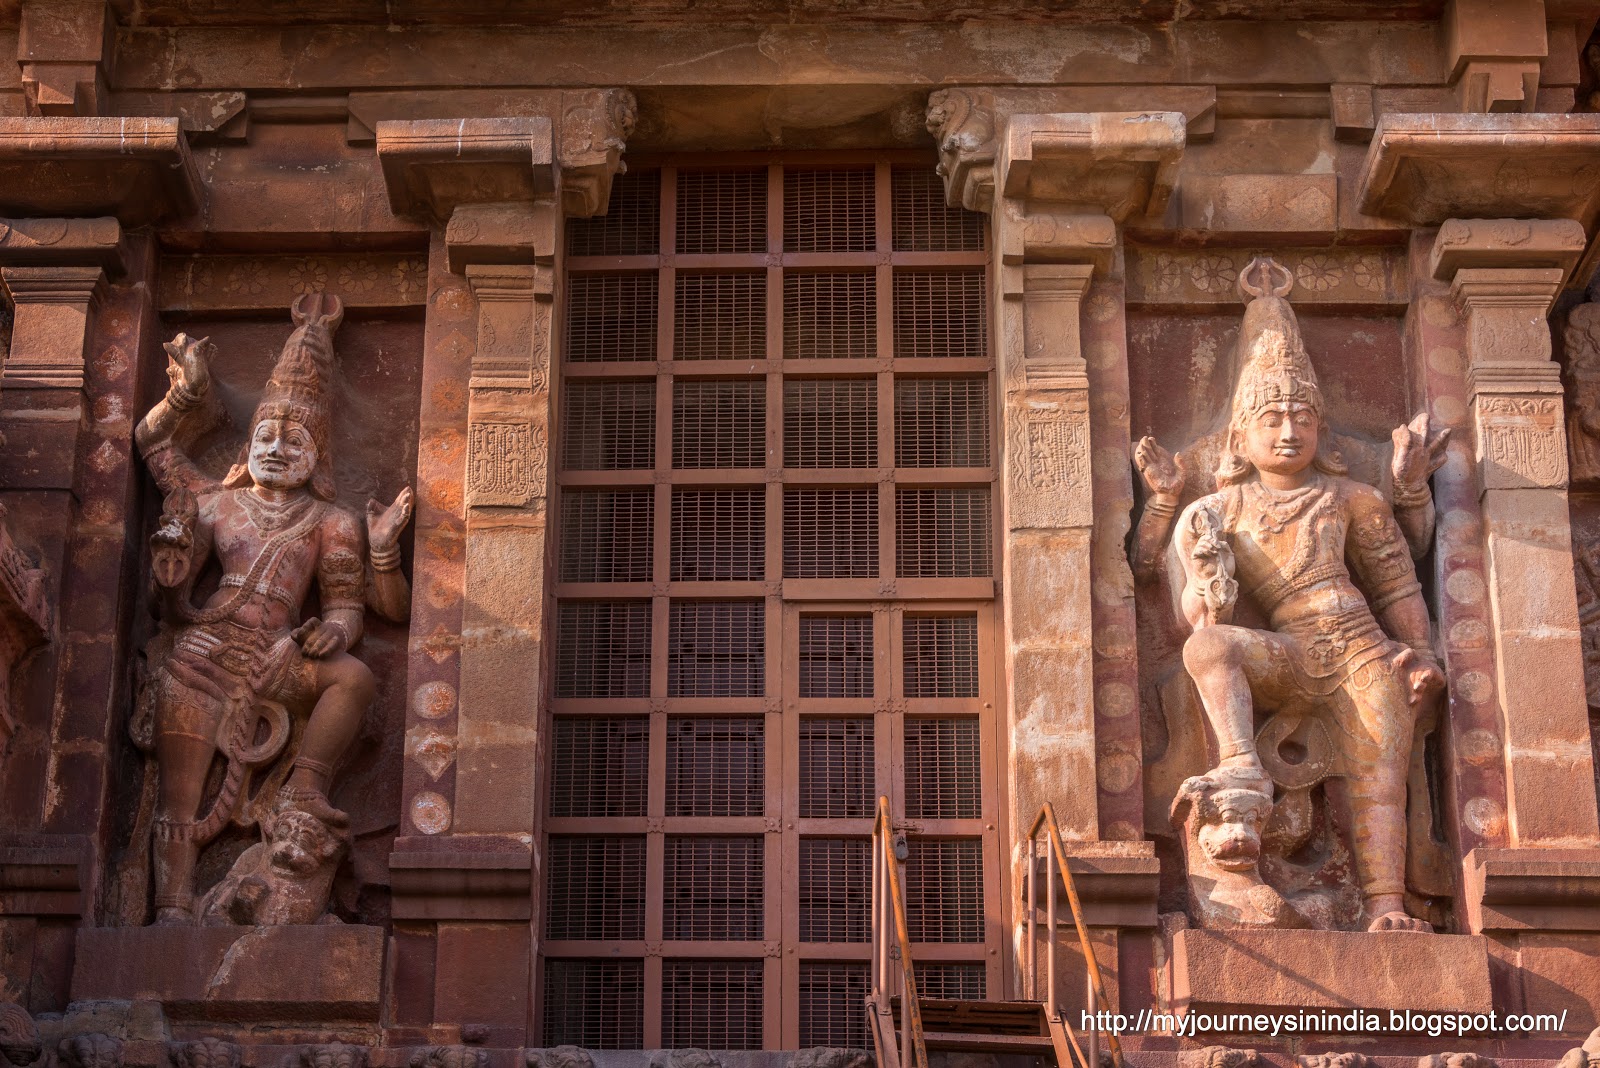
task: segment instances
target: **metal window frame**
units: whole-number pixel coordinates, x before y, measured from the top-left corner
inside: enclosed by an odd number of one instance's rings
[[[653,622],[649,696],[630,698],[554,698],[549,712],[556,716],[647,715],[650,723],[648,804],[645,817],[545,819],[544,835],[641,834],[647,836],[645,937],[628,943],[541,940],[541,958],[634,958],[644,960],[644,1047],[657,1048],[662,1038],[663,961],[688,958],[764,960],[763,1049],[796,1049],[800,1038],[799,985],[801,963],[870,960],[870,943],[799,943],[798,904],[783,889],[797,885],[801,837],[871,837],[872,819],[798,818],[800,716],[870,716],[874,721],[876,785],[903,812],[904,718],[918,715],[975,714],[980,718],[982,810],[978,819],[908,821],[907,832],[931,838],[975,838],[983,840],[985,937],[982,943],[917,945],[917,960],[983,963],[990,997],[1004,992],[1007,959],[1003,692],[996,577],[903,579],[896,574],[895,488],[990,486],[992,576],[998,576],[1000,423],[990,300],[986,330],[989,350],[980,357],[894,358],[894,281],[896,270],[964,267],[992,273],[992,250],[948,252],[894,250],[892,176],[895,166],[934,166],[930,156],[916,152],[741,153],[629,160],[633,171],[660,168],[660,243],[657,255],[566,257],[564,274],[659,272],[655,361],[569,362],[562,334],[560,381],[655,378],[655,464],[652,469],[555,471],[557,489],[653,487],[655,512],[651,582],[553,583],[557,600],[650,599]],[[766,841],[764,936],[759,942],[664,941],[660,905],[667,835],[762,834]],[[665,816],[668,717],[737,714],[764,716],[767,748],[765,810],[761,816],[698,818]],[[667,697],[669,609],[673,600],[759,598],[764,602],[766,695],[740,698]],[[868,579],[785,579],[783,553],[784,487],[877,487],[879,574]],[[760,487],[765,491],[765,576],[750,581],[671,581],[670,572],[673,490]],[[990,401],[990,466],[960,468],[895,466],[896,376],[986,376]],[[878,466],[867,468],[784,468],[784,380],[788,378],[865,377],[876,384]],[[678,379],[761,378],[765,382],[767,464],[749,469],[673,469],[673,383]],[[872,273],[876,294],[874,358],[785,359],[783,329],[785,272],[853,269]],[[765,358],[731,360],[675,359],[677,273],[715,270],[766,272]],[[786,253],[784,249],[784,167],[870,166],[874,168],[874,251]],[[756,165],[767,168],[767,248],[762,253],[676,254],[679,171]],[[901,625],[905,612],[975,612],[979,626],[979,694],[972,698],[906,699],[902,687]],[[875,655],[873,698],[799,698],[799,614],[871,613]]]

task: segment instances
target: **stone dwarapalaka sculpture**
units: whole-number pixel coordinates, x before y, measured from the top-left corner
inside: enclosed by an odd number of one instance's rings
[[[336,504],[331,447],[333,336],[343,317],[339,300],[316,292],[298,298],[291,311],[295,326],[264,389],[238,460],[220,482],[205,475],[186,450],[224,418],[209,376],[213,345],[181,334],[167,346],[171,387],[135,430],[141,454],[166,497],[159,528],[152,538],[152,569],[169,642],[160,642],[145,697],[159,781],[152,846],[157,924],[195,923],[194,874],[199,852],[229,823],[262,823],[269,841],[246,852],[205,902],[204,923],[312,923],[325,912],[332,875],[348,842],[347,819],[327,801],[332,771],[354,738],[376,689],[372,673],[348,651],[361,639],[365,607],[399,623],[409,618],[410,588],[401,571],[397,539],[411,516],[412,492],[405,487],[387,509],[369,501],[364,523]],[[220,583],[199,608],[192,602],[196,586],[213,557],[221,571]],[[299,619],[314,580],[320,596],[321,616]],[[219,789],[206,787],[219,756],[223,765]]]
[[[1356,922],[1370,930],[1431,931],[1405,910],[1407,777],[1415,718],[1445,685],[1430,643],[1429,618],[1405,534],[1393,508],[1375,488],[1349,478],[1326,422],[1324,402],[1286,295],[1293,278],[1270,260],[1258,259],[1241,273],[1241,286],[1250,297],[1239,338],[1241,368],[1216,475],[1217,491],[1196,500],[1178,517],[1174,541],[1184,574],[1180,608],[1192,630],[1182,655],[1220,749],[1220,764],[1184,784],[1174,805],[1174,819],[1187,825],[1184,840],[1194,918],[1205,926],[1334,927]],[[1307,792],[1323,780],[1333,821],[1345,833],[1323,852],[1322,889],[1352,881],[1359,890],[1359,917],[1342,913],[1309,886],[1278,888],[1260,869],[1305,845],[1319,811]],[[1425,420],[1397,430],[1394,463],[1396,506],[1428,513],[1406,517],[1415,525],[1433,525],[1427,479],[1442,461],[1445,433],[1429,438]],[[1146,438],[1135,456],[1148,485],[1169,481],[1166,516],[1182,476],[1172,459]],[[1258,858],[1263,834],[1280,856]]]

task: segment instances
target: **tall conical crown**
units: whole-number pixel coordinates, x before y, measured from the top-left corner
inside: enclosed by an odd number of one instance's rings
[[[334,495],[331,449],[333,350],[333,335],[342,321],[343,309],[339,298],[315,291],[298,297],[291,307],[291,316],[296,326],[285,343],[250,422],[250,436],[264,419],[283,419],[296,421],[310,433],[317,451],[317,462],[311,483],[312,492],[321,499],[332,500]],[[224,484],[231,486],[248,484],[248,441]]]
[[[1275,403],[1301,403],[1311,408],[1321,421],[1324,415],[1323,400],[1315,374],[1303,344],[1295,313],[1286,298],[1295,281],[1288,269],[1268,257],[1257,256],[1239,275],[1240,289],[1251,298],[1245,312],[1238,342],[1240,376],[1234,393],[1230,426],[1241,429],[1264,406]]]

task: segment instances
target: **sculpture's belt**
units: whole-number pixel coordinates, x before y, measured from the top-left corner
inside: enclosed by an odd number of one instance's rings
[[[293,593],[279,586],[272,585],[264,581],[258,581],[251,586],[251,592],[279,602],[293,610],[297,607],[297,600]],[[229,575],[223,577],[219,583],[220,587],[241,588],[247,586],[248,576],[240,575]]]

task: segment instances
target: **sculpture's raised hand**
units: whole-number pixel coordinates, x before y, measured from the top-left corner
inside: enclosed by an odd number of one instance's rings
[[[209,362],[215,353],[215,347],[208,338],[193,338],[181,332],[173,340],[163,345],[168,357],[167,374],[172,383],[193,397],[197,397],[205,393],[210,384]]]
[[[1135,447],[1133,459],[1146,486],[1153,495],[1174,498],[1180,493],[1184,483],[1186,472],[1182,453],[1170,454],[1150,436],[1143,436]]]
[[[410,486],[402,489],[391,504],[386,507],[369,498],[366,509],[366,518],[369,546],[380,552],[391,550],[396,545],[399,535],[411,518],[414,505],[414,494]]]
[[[1391,467],[1395,485],[1405,493],[1415,494],[1424,491],[1430,478],[1445,462],[1445,451],[1451,432],[1449,428],[1430,433],[1429,415],[1424,412],[1418,414],[1410,423],[1396,428],[1392,433],[1394,451]]]

